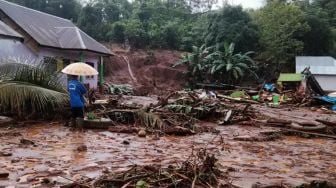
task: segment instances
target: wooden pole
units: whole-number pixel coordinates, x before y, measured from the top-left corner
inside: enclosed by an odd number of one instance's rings
[[[102,87],[104,83],[104,59],[101,55],[100,60],[100,70],[99,74],[100,76],[100,81],[99,79],[100,83],[101,88]]]
[[[99,75],[100,91],[102,93],[103,93],[104,77],[104,59],[102,55],[100,58],[100,62]]]
[[[80,62],[86,63],[83,61],[85,60],[85,56],[84,52],[81,51],[79,55],[80,55],[79,59],[80,57]],[[80,82],[84,83],[83,82],[84,80],[82,75],[81,77],[80,75]]]

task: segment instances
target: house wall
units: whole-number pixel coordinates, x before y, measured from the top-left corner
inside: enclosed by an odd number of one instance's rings
[[[296,73],[301,73],[306,67],[310,67],[310,71],[314,74],[331,75],[332,75],[336,74],[336,61],[333,57],[327,56],[297,56],[296,59]]]
[[[38,63],[46,57],[51,57],[71,60],[72,62],[76,62],[80,60],[80,55],[81,56],[80,52],[76,51],[70,51],[68,52],[63,50],[59,50],[48,48],[40,48],[38,53],[33,52],[33,51],[20,41],[10,38],[0,37],[0,60],[4,60],[8,59],[17,60],[21,62],[34,63]],[[84,62],[88,62],[93,64],[95,69],[99,70],[98,69],[99,56],[91,53],[87,53],[82,56]],[[92,77],[83,77],[83,83],[88,84],[91,89],[97,89],[98,76],[94,76]],[[67,76],[63,75],[61,79],[64,86],[68,85],[67,84]]]
[[[95,69],[99,70],[98,69],[99,56],[91,53],[87,53],[81,54],[81,52],[75,51],[66,51],[48,48],[41,48],[39,54],[39,60],[43,60],[44,57],[53,57],[57,58],[68,59],[72,61],[70,62],[76,62],[81,61],[93,64]],[[91,89],[97,89],[98,83],[98,76],[89,77],[83,76],[82,79],[84,84],[88,84]],[[67,77],[65,74],[62,78],[64,85],[68,84],[67,83]],[[82,59],[82,60],[79,59],[83,58]]]
[[[20,41],[16,39],[1,37],[0,38],[0,59],[12,59],[29,60],[33,60],[33,61],[39,56],[36,54]]]
[[[328,91],[336,91],[336,75],[314,75],[316,79],[319,83],[323,90]]]
[[[2,21],[24,37],[24,42],[16,41],[12,39],[4,39],[0,38],[0,58],[6,58],[10,57],[16,59],[21,58],[28,59],[32,62],[38,62],[45,57],[58,57],[71,60],[75,62],[81,60],[85,62],[89,62],[94,64],[94,68],[98,70],[99,55],[89,52],[85,52],[85,54],[81,54],[81,52],[77,51],[59,50],[57,49],[40,47],[40,45],[26,32],[20,27],[0,9],[0,20]],[[97,89],[98,76],[94,76],[93,78],[85,77],[83,79],[83,84],[89,84],[89,88]],[[62,79],[65,87],[68,79],[64,75]],[[84,59],[79,58],[83,57]]]
[[[316,79],[319,83],[323,90],[328,91],[336,91],[336,61],[333,57],[327,56],[300,56],[296,57],[296,73],[301,73],[306,67],[310,67],[310,72],[314,75]]]

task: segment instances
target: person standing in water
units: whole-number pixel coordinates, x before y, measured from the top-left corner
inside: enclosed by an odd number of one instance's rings
[[[87,93],[87,91],[83,84],[78,80],[79,78],[79,76],[75,75],[70,75],[70,79],[68,83],[68,90],[70,97],[70,103],[72,115],[71,125],[72,127],[83,128],[84,114],[84,110],[85,102],[84,97],[83,95]]]

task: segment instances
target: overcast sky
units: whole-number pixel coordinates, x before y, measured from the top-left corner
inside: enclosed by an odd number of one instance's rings
[[[232,5],[242,5],[244,9],[245,8],[252,8],[254,9],[262,7],[264,4],[265,0],[228,0],[228,3]],[[218,0],[218,5],[222,5],[223,1],[224,0]]]
[[[262,7],[265,1],[266,0],[226,0],[230,3],[228,4],[235,5],[242,5],[244,9],[245,8],[254,8],[254,9]],[[222,5],[224,0],[218,0],[217,7]],[[85,2],[88,0],[81,0],[79,1]],[[128,0],[130,1],[132,0]]]

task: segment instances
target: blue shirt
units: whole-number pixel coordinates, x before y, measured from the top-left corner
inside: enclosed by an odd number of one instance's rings
[[[85,101],[83,95],[87,92],[85,87],[84,87],[82,83],[81,83],[77,80],[70,80],[68,84],[68,89],[70,96],[70,104],[72,108],[75,107],[84,107]]]

